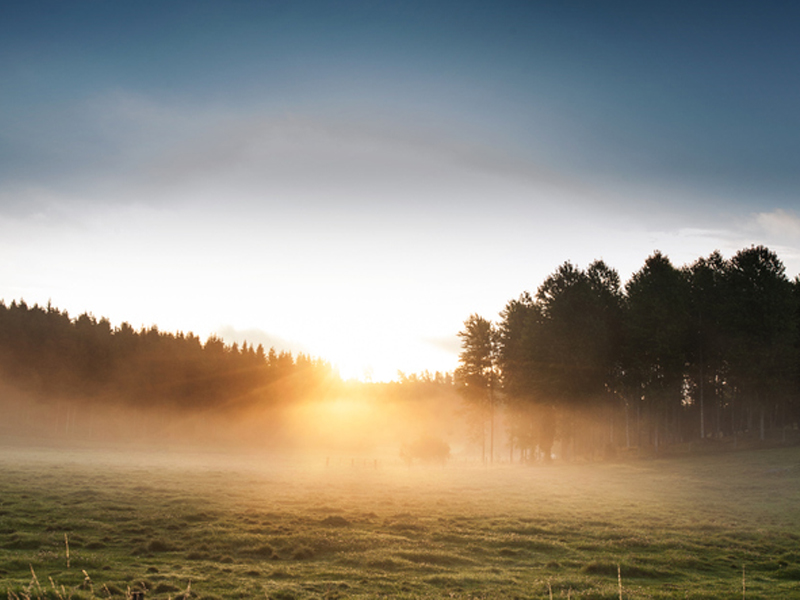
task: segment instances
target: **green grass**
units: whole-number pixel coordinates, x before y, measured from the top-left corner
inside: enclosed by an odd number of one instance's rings
[[[124,598],[141,589],[147,598],[183,598],[189,585],[191,598],[548,598],[552,588],[554,598],[619,599],[617,568],[621,568],[624,598],[742,598],[742,565],[747,575],[747,598],[800,598],[800,448],[780,449],[671,460],[607,464],[485,468],[473,465],[421,468],[356,460],[295,460],[247,456],[62,452],[3,448],[0,457],[0,594],[48,598]],[[69,538],[70,566],[66,561],[64,534]],[[40,587],[31,584],[33,568]]]

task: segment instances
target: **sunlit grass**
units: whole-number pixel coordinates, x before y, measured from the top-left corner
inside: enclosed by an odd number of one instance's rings
[[[680,460],[522,468],[463,465],[407,468],[395,460],[345,456],[301,461],[256,456],[148,454],[3,450],[0,468],[0,594],[31,592],[31,568],[36,573],[45,597],[57,598],[56,591],[82,598],[125,598],[140,590],[149,598],[178,598],[191,583],[191,598],[440,598],[549,598],[619,598],[617,573],[621,573],[624,598],[741,598],[742,566],[747,566],[747,598],[799,598],[800,560],[800,451],[794,448]],[[65,533],[69,539],[70,565],[66,560]]]

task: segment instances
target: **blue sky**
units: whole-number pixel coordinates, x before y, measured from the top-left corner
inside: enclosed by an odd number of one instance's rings
[[[120,321],[261,342],[330,358],[347,374],[388,378],[399,370],[452,369],[456,360],[458,328],[472,311],[491,318],[523,290],[533,290],[559,263],[603,258],[626,279],[657,248],[679,265],[719,248],[726,256],[751,243],[765,243],[778,252],[792,277],[800,271],[800,76],[800,13],[787,3],[593,2],[91,2],[5,2],[0,8],[0,297],[52,303],[75,314],[86,311]]]

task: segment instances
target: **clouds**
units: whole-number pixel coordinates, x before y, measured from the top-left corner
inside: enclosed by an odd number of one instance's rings
[[[800,241],[800,217],[792,212],[781,209],[777,209],[771,212],[762,213],[756,214],[756,221],[761,228],[769,235],[796,242]]]
[[[755,215],[756,232],[753,236],[753,243],[764,243],[758,240],[768,240],[767,245],[777,252],[787,268],[787,274],[791,277],[800,276],[800,217],[793,211],[779,208],[769,212],[759,213]]]
[[[798,126],[795,108],[800,92],[791,82],[795,12],[728,10],[723,16],[683,3],[653,8],[622,6],[568,10],[555,4],[500,3],[493,11],[470,3],[404,9],[348,3],[335,12],[319,2],[258,4],[177,3],[143,11],[115,5],[96,7],[79,3],[75,10],[54,12],[74,29],[68,30],[32,10],[10,10],[9,22],[29,32],[27,37],[9,31],[0,49],[13,92],[0,102],[0,184],[47,186],[110,202],[136,192],[139,202],[157,201],[167,189],[191,202],[204,196],[256,198],[274,207],[304,196],[347,198],[361,207],[391,195],[443,202],[467,195],[459,187],[492,195],[490,178],[524,182],[560,194],[560,187],[635,184],[644,188],[679,183],[726,197],[725,203],[741,206],[759,197],[772,206],[797,186]],[[692,202],[676,194],[671,202],[690,208]]]
[[[577,184],[564,175],[547,169],[479,137],[468,126],[459,131],[447,126],[431,127],[389,119],[333,115],[323,110],[305,112],[263,108],[248,111],[229,107],[172,105],[138,94],[114,90],[73,107],[76,118],[61,123],[61,134],[48,138],[50,129],[40,130],[33,124],[28,136],[50,146],[39,158],[40,173],[15,177],[9,172],[0,183],[0,193],[6,207],[13,203],[12,189],[24,200],[24,188],[50,189],[67,201],[72,196],[102,204],[180,202],[195,204],[224,201],[230,205],[265,206],[272,210],[283,210],[293,203],[321,209],[334,203],[341,209],[366,210],[437,203],[449,207],[479,202],[490,195],[503,202],[496,186],[519,187],[535,185],[552,191],[569,190]]]

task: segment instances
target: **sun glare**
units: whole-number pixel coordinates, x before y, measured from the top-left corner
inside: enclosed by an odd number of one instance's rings
[[[345,301],[336,302],[332,300],[331,305],[324,309],[331,314],[328,319],[322,319],[324,326],[319,325],[320,319],[313,324],[302,322],[302,308],[294,309],[296,316],[281,335],[288,339],[302,340],[307,352],[331,363],[344,380],[356,379],[363,382],[396,380],[398,371],[412,373],[424,371],[448,371],[454,368],[457,357],[448,353],[426,341],[424,336],[431,333],[426,328],[425,315],[414,315],[412,322],[421,323],[416,331],[390,315],[404,314],[406,322],[413,307],[394,305],[387,301],[382,308],[375,307],[365,311],[363,306],[348,305]]]
[[[322,418],[330,417],[335,419],[350,420],[358,419],[366,415],[370,409],[369,405],[363,400],[359,400],[350,398],[337,398],[322,405],[321,416]]]
[[[299,404],[293,408],[294,426],[298,435],[303,436],[315,443],[339,445],[357,445],[367,439],[371,439],[380,416],[376,413],[374,405],[362,398],[339,397],[313,400]]]

